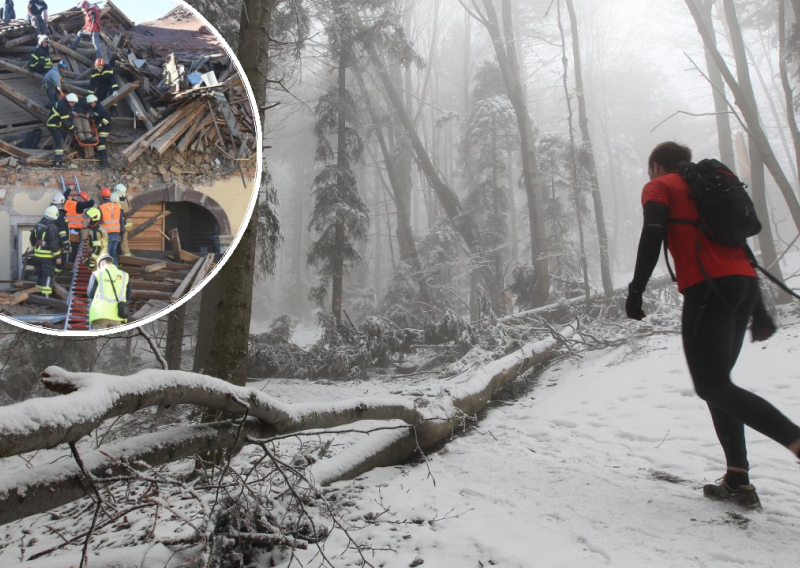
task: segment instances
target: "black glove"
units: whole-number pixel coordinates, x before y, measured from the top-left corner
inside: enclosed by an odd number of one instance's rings
[[[774,334],[777,328],[768,312],[766,310],[762,302],[759,302],[754,309],[752,317],[751,332],[752,341],[754,342],[767,340]]]
[[[628,318],[636,320],[641,320],[646,316],[642,309],[643,300],[642,299],[642,294],[640,291],[634,290],[629,284],[628,295],[625,306],[626,314]]]

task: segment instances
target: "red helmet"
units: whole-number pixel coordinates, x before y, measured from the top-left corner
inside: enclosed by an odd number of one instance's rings
[[[111,197],[111,192],[110,188],[106,187],[102,187],[101,189],[100,196],[107,199]]]
[[[103,67],[105,64],[104,60],[101,58],[97,58],[94,63],[94,66],[97,67]]]
[[[89,196],[87,192],[82,190],[76,195],[81,198],[84,202],[89,200]]]
[[[89,8],[90,6],[89,2],[86,0],[84,0],[81,4],[81,8],[85,10]]]

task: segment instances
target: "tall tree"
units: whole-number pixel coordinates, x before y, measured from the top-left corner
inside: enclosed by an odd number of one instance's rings
[[[314,130],[317,142],[316,159],[324,166],[313,182],[315,202],[309,225],[319,236],[309,247],[308,262],[317,267],[324,282],[331,280],[331,311],[337,323],[341,323],[344,274],[346,268],[360,262],[361,257],[355,247],[355,242],[368,239],[369,211],[358,190],[358,180],[351,166],[363,160],[364,143],[357,130],[358,112],[355,101],[347,86],[347,68],[353,65],[354,43],[357,28],[353,16],[352,8],[346,0],[337,0],[327,27],[331,55],[336,64],[337,80],[316,105],[317,122]],[[335,150],[331,140],[334,136],[336,141]]]
[[[515,112],[520,139],[522,172],[528,203],[528,210],[531,238],[531,250],[535,279],[535,283],[532,289],[532,305],[537,306],[546,304],[549,294],[549,271],[546,247],[546,230],[543,203],[543,190],[538,169],[538,160],[536,152],[536,141],[533,124],[528,108],[515,35],[511,0],[502,0],[502,25],[493,0],[482,0],[483,10],[479,6],[479,0],[471,0],[472,6],[471,15],[483,25],[489,33],[502,74],[507,94]],[[460,0],[465,9],[470,9]]]
[[[583,141],[582,155],[586,158],[596,223],[600,256],[601,279],[606,298],[613,296],[614,292],[609,260],[609,248],[602,196],[600,192],[596,163],[589,128],[589,124],[585,100],[577,19],[572,0],[566,0],[570,21],[578,117],[579,125]]]

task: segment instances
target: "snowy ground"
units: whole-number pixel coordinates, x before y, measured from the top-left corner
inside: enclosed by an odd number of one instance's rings
[[[513,402],[494,405],[470,431],[428,457],[428,462],[375,470],[352,482],[336,484],[348,502],[346,519],[362,527],[349,535],[372,547],[365,557],[375,567],[425,566],[454,568],[505,567],[691,567],[720,568],[740,565],[783,568],[797,567],[800,553],[800,467],[786,450],[755,432],[748,431],[752,481],[757,487],[765,509],[755,513],[702,498],[701,486],[721,476],[725,465],[704,404],[694,395],[677,335],[658,335],[562,362],[545,372],[530,393]],[[797,315],[783,315],[779,332],[765,344],[747,343],[734,373],[735,382],[767,398],[794,420],[800,421],[800,323]],[[445,382],[407,377],[393,381],[306,381],[275,379],[249,383],[286,402],[326,401],[403,392],[418,397],[436,397]],[[0,528],[0,567],[20,566],[20,561],[60,541],[46,526],[56,521],[44,515]],[[335,567],[362,565],[341,532],[334,532],[325,544],[325,554]],[[313,547],[290,562],[283,555],[263,556],[261,566],[321,566],[320,554]],[[153,551],[144,567],[164,566],[171,554],[161,549]],[[61,509],[64,523],[79,510],[86,519],[86,507],[75,504]],[[18,460],[0,460],[0,474],[25,466]],[[55,562],[36,561],[27,565],[65,567],[72,564],[63,558]],[[115,538],[97,537],[94,546],[114,546]]]

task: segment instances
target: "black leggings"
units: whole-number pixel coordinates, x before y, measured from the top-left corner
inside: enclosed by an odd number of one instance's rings
[[[800,428],[764,399],[733,384],[730,375],[740,352],[751,315],[759,295],[758,279],[746,276],[729,276],[713,280],[716,291],[706,282],[685,289],[682,322],[683,346],[697,395],[707,402],[716,432],[725,454],[728,467],[748,468],[744,424],[786,446],[800,439]]]

